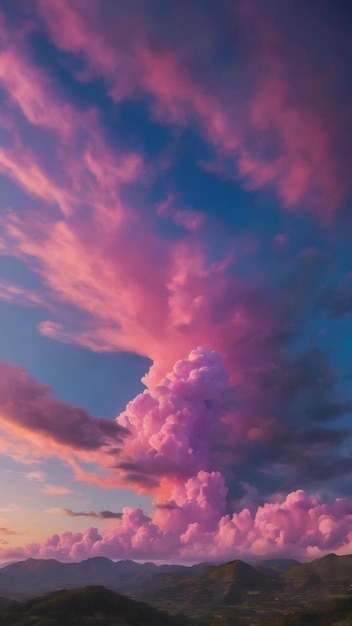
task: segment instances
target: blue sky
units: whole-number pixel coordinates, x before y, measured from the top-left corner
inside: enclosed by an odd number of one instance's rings
[[[350,236],[351,166],[350,12],[348,3],[324,2],[318,12],[314,2],[238,0],[231,7],[227,2],[160,3],[92,1],[35,0],[15,6],[3,1],[0,14],[0,172],[2,208],[0,222],[0,353],[1,365],[0,408],[1,474],[4,487],[0,502],[0,554],[3,562],[31,555],[72,560],[98,554],[119,558],[192,561],[233,556],[286,555],[307,559],[328,551],[348,552],[352,541],[350,405],[352,292]]]

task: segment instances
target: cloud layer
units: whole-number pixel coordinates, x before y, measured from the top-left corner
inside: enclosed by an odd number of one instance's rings
[[[57,457],[75,468],[78,461],[96,462],[102,449],[107,456],[117,454],[128,431],[113,420],[102,417],[95,418],[83,409],[58,400],[53,395],[50,387],[39,382],[28,374],[24,368],[13,366],[5,362],[0,362],[0,436],[3,452],[20,461],[37,461],[42,458]],[[65,486],[45,485],[42,491],[50,495],[68,494],[72,491]],[[35,472],[28,473],[28,481],[37,477]],[[39,472],[38,478],[42,479]]]
[[[180,126],[192,125],[215,150],[218,168],[240,174],[251,188],[274,188],[286,208],[308,208],[324,219],[332,219],[351,192],[346,162],[351,162],[351,153],[345,130],[351,127],[350,107],[340,89],[349,72],[350,40],[348,30],[338,12],[332,14],[326,3],[317,21],[316,10],[312,2],[289,3],[284,10],[274,1],[263,4],[255,0],[239,0],[232,7],[223,2],[200,10],[179,5],[170,7],[161,17],[153,3],[147,7],[139,1],[130,10],[125,2],[119,9],[108,11],[104,1],[92,3],[89,11],[83,11],[80,0],[65,2],[38,2],[38,12],[58,49],[84,58],[86,65],[82,76],[99,76],[105,78],[111,99],[118,102],[145,93],[151,100],[151,114],[158,119]],[[179,37],[174,24],[181,24],[187,36]]]
[[[319,237],[327,225],[343,240],[339,225],[349,219],[352,118],[348,83],[351,39],[340,13],[325,2],[318,17],[312,1],[285,2],[285,11],[275,0],[202,3],[172,3],[162,13],[158,2],[120,2],[118,6],[106,0],[38,0],[22,13],[5,6],[0,15],[0,166],[5,198],[0,218],[0,253],[26,271],[31,280],[0,277],[0,299],[14,305],[35,307],[40,313],[39,333],[44,337],[98,352],[128,351],[150,358],[153,364],[143,380],[146,387],[115,420],[100,417],[56,399],[49,387],[40,383],[23,368],[0,362],[0,438],[3,452],[22,464],[54,457],[72,469],[75,479],[108,488],[131,488],[154,497],[153,514],[131,507],[120,512],[55,508],[65,516],[117,521],[103,531],[67,532],[10,553],[3,550],[4,559],[29,555],[74,559],[101,554],[109,557],[190,561],[280,554],[309,558],[328,551],[351,550],[351,440],[345,417],[352,411],[337,368],[322,346],[320,325],[351,313],[351,272],[334,287],[326,287],[322,257],[309,240],[312,215]],[[191,174],[209,175],[215,186],[225,179],[253,203],[260,191],[262,217],[254,219],[269,236],[241,231],[243,207],[228,196],[223,224],[216,208],[193,207],[175,191],[170,170],[178,171],[178,154],[183,148],[190,141]],[[70,487],[47,483],[41,493],[54,497],[72,494]],[[125,108],[129,109],[133,130],[127,140],[123,132]],[[304,244],[294,242],[297,225],[304,233]],[[177,174],[185,187],[189,167]],[[167,136],[161,149],[156,147],[158,134]],[[285,233],[285,224],[293,224],[292,233]]]
[[[120,525],[111,527],[101,534],[92,526],[84,532],[66,532],[61,535],[53,535],[41,544],[28,545],[23,549],[2,551],[8,558],[34,556],[38,558],[56,558],[63,560],[80,560],[93,556],[106,556],[113,559],[133,558],[138,559],[171,560],[190,562],[209,560],[279,556],[294,556],[304,559],[315,558],[330,551],[347,552],[351,550],[352,501],[337,498],[331,505],[319,503],[317,499],[300,490],[289,494],[278,501],[259,507],[253,516],[247,508],[231,516],[225,514],[226,489],[223,478],[219,473],[200,472],[173,491],[179,507],[172,510],[158,510],[152,518],[145,515],[141,509],[124,508]]]
[[[41,544],[29,545],[21,551],[3,550],[3,558],[31,555],[47,558],[76,559],[94,555],[104,555],[113,558],[160,559],[187,561],[255,556],[292,555],[308,558],[333,550],[349,550],[351,543],[352,502],[345,497],[325,504],[301,489],[284,496],[277,491],[284,481],[272,482],[270,501],[256,506],[254,494],[260,502],[261,476],[273,474],[278,466],[277,459],[261,451],[261,441],[277,446],[275,423],[271,424],[274,434],[251,429],[246,434],[240,413],[233,412],[236,407],[236,397],[221,359],[217,353],[200,347],[190,353],[188,358],[177,362],[171,372],[154,388],[147,390],[130,403],[112,426],[127,433],[114,468],[117,482],[132,484],[155,496],[155,511],[150,517],[140,509],[128,507],[120,514],[105,511],[75,512],[70,509],[52,509],[69,517],[116,518],[121,521],[100,533],[92,527],[84,533],[65,533],[53,536]],[[263,455],[256,474],[247,475],[248,457],[256,453]],[[286,448],[285,463],[282,459],[281,475],[285,477],[285,466],[290,464],[290,448]],[[327,438],[321,437],[319,451],[324,450]],[[247,446],[245,462],[241,453],[245,441]],[[244,506],[246,496],[251,498],[251,508]],[[235,513],[233,497],[237,491],[237,504]],[[95,431],[90,419],[87,424]],[[294,430],[288,436],[295,438]],[[48,437],[57,434],[45,432]],[[308,437],[314,437],[308,429]]]

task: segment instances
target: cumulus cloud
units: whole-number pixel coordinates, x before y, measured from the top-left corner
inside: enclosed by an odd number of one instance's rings
[[[53,398],[49,389],[30,378],[24,370],[5,366],[3,371],[13,375],[14,386],[6,385],[6,398],[11,410],[11,420],[21,421],[22,406],[26,408],[26,421],[22,420],[20,425],[29,434],[43,423],[42,444],[60,436],[66,428],[65,420],[61,419],[59,434],[54,418],[64,410],[68,412],[66,445],[74,450],[82,427],[84,435],[83,442],[94,437],[98,453],[94,460],[98,468],[108,469],[111,477],[106,484],[135,487],[140,491],[154,494],[155,510],[151,519],[141,511],[125,509],[122,515],[108,511],[78,511],[63,509],[55,511],[71,517],[88,517],[99,519],[121,519],[121,529],[111,536],[113,545],[125,542],[120,533],[125,530],[134,547],[133,531],[140,535],[151,532],[154,549],[148,554],[131,549],[136,558],[161,558],[167,558],[167,549],[186,560],[191,557],[181,548],[188,538],[210,533],[212,543],[224,519],[229,520],[230,536],[239,536],[233,524],[247,514],[253,518],[251,524],[258,524],[258,513],[267,497],[303,486],[326,485],[337,476],[348,475],[352,469],[351,458],[343,456],[338,449],[349,437],[349,431],[332,428],[330,422],[341,414],[342,408],[331,403],[333,385],[329,375],[322,375],[320,353],[309,354],[301,361],[294,361],[281,372],[269,369],[262,384],[270,410],[275,398],[279,408],[286,407],[286,416],[274,412],[268,418],[259,403],[261,396],[254,395],[254,403],[244,403],[250,390],[242,391],[232,384],[219,353],[199,346],[190,352],[187,358],[179,360],[165,377],[136,397],[108,428],[107,433],[117,433],[117,441],[111,435],[106,446],[106,432],[100,429],[98,420]],[[53,496],[73,494],[72,490],[62,485],[45,484],[42,488],[43,493]],[[99,480],[96,476],[82,472],[74,465],[76,476],[83,480]],[[44,478],[40,472],[29,472],[28,478],[40,480]],[[244,514],[240,505],[251,500],[250,512]],[[101,551],[110,550],[105,534]],[[94,449],[89,442],[88,450],[90,462]],[[179,545],[174,537],[185,537]],[[253,549],[246,544],[242,551]],[[67,452],[60,454],[65,461]],[[291,549],[284,544],[282,551]]]
[[[280,488],[286,479],[286,488],[298,488],[306,478],[308,465],[313,481],[319,482],[319,476],[351,471],[349,463],[336,452],[348,432],[331,432],[329,440],[324,425],[349,412],[349,405],[336,391],[335,374],[319,350],[310,349],[296,354],[290,350],[289,341],[296,329],[295,309],[302,308],[302,285],[289,286],[284,293],[276,293],[254,275],[243,278],[237,268],[237,240],[233,241],[233,251],[216,263],[211,260],[215,250],[208,249],[195,235],[188,232],[174,241],[160,237],[150,222],[120,198],[120,185],[137,180],[144,161],[138,154],[122,154],[111,150],[94,116],[77,123],[82,132],[78,143],[73,132],[66,137],[70,150],[64,168],[60,153],[55,151],[54,183],[38,161],[36,191],[43,189],[42,201],[58,203],[63,208],[59,219],[54,211],[10,211],[2,222],[4,229],[3,250],[27,263],[39,274],[47,298],[55,302],[59,320],[45,320],[38,326],[42,333],[63,342],[76,343],[97,351],[129,350],[150,358],[154,364],[145,379],[147,393],[133,401],[118,422],[101,418],[94,419],[85,412],[50,398],[50,392],[8,366],[2,366],[6,377],[20,377],[22,387],[37,387],[35,412],[25,412],[26,395],[21,406],[19,386],[13,408],[4,413],[8,444],[14,449],[21,434],[30,433],[32,443],[35,436],[43,454],[55,453],[66,457],[63,448],[108,470],[104,477],[87,472],[70,461],[78,478],[117,486],[124,480],[150,490],[158,484],[164,466],[168,477],[180,459],[185,476],[195,469],[210,468],[217,454],[218,460],[214,467],[225,473],[234,500],[243,495],[237,475],[238,471],[269,493]],[[190,399],[189,407],[181,393],[174,394],[172,381],[163,382],[164,374],[197,345],[206,345],[220,354],[235,392],[237,403],[230,408],[230,398],[209,403],[202,418],[203,442],[197,432],[197,401],[202,406],[209,398]],[[22,164],[28,180],[33,182],[32,172],[37,155],[29,155],[16,140],[12,153],[7,150],[3,162],[15,177],[11,163]],[[75,19],[76,7],[53,2],[48,13],[61,16],[64,24],[67,9],[77,29],[86,16],[83,12]],[[147,417],[133,443],[123,426],[138,418],[139,413]],[[186,454],[171,429],[182,430],[192,452]],[[41,88],[34,97],[50,108],[51,94]],[[192,436],[184,427],[183,409],[194,422]],[[148,419],[155,422],[157,433],[152,441],[147,431]],[[176,415],[174,424],[167,422],[167,401]],[[306,454],[299,447],[306,437],[310,449]],[[262,467],[268,465],[271,479],[264,480]],[[147,462],[143,457],[143,445],[151,447]],[[165,451],[174,436],[175,447],[169,455]],[[25,103],[18,95],[16,102],[28,113]],[[57,37],[69,36],[73,32],[64,29]],[[123,439],[125,453],[117,459]],[[192,448],[197,436],[200,449]],[[25,179],[17,171],[19,184]],[[280,475],[271,469],[280,466]],[[75,126],[77,119],[66,118]]]
[[[100,553],[116,557],[198,559],[252,554],[289,554],[294,548],[304,557],[330,549],[343,550],[350,545],[351,512],[349,499],[324,504],[308,494],[314,486],[351,472],[352,463],[344,448],[351,432],[334,424],[351,409],[336,387],[335,371],[317,347],[291,349],[299,333],[295,312],[305,307],[307,263],[296,282],[279,294],[258,276],[238,269],[238,241],[231,238],[231,252],[219,259],[217,245],[207,246],[198,235],[208,219],[190,209],[180,210],[171,199],[152,216],[130,205],[121,188],[140,181],[146,170],[142,153],[113,150],[94,111],[84,113],[65,101],[44,69],[37,69],[18,38],[2,36],[4,45],[0,58],[0,82],[7,97],[0,122],[8,140],[0,150],[0,172],[32,198],[29,210],[10,209],[2,219],[1,251],[25,262],[41,279],[44,296],[5,282],[0,284],[1,295],[6,301],[44,306],[47,299],[56,304],[38,328],[45,336],[100,351],[129,350],[150,358],[154,364],[144,380],[146,387],[115,420],[93,417],[86,411],[55,399],[49,387],[33,379],[24,369],[0,363],[0,402],[2,447],[20,460],[31,454],[55,456],[70,464],[77,479],[109,486],[133,486],[155,497],[155,510],[151,517],[131,507],[120,513],[60,509],[65,516],[120,520],[100,535],[96,529],[53,536],[41,545],[29,546],[22,553],[71,559]],[[350,128],[350,110],[334,90],[334,67],[328,65],[324,81],[313,61],[326,36],[319,23],[311,41],[311,4],[299,4],[307,18],[298,49],[294,36],[299,23],[289,24],[276,3],[267,2],[266,14],[257,0],[236,3],[237,12],[220,3],[217,33],[206,9],[202,15],[202,29],[192,27],[200,16],[195,8],[187,21],[182,4],[165,16],[165,30],[141,4],[142,22],[134,22],[125,3],[126,18],[107,22],[100,1],[87,7],[79,0],[38,1],[34,8],[54,45],[86,62],[81,78],[104,77],[113,101],[147,94],[152,120],[197,130],[213,150],[214,170],[238,176],[252,189],[275,188],[284,209],[306,208],[327,220],[336,216],[351,190],[349,172],[351,152],[341,128]],[[219,74],[210,57],[218,58],[228,23],[236,31],[247,81],[238,81],[233,55]],[[349,285],[336,292],[328,310],[332,316],[349,312]],[[178,238],[162,238],[152,220],[167,218],[182,226]],[[48,150],[28,149],[26,138],[34,132],[46,133]],[[45,483],[41,490],[48,495],[70,495],[69,487]],[[189,47],[179,40],[174,24],[181,23],[193,33]],[[348,41],[331,41],[339,59]],[[276,242],[284,249],[288,241],[280,234]],[[241,505],[251,494],[251,510]],[[308,69],[295,74],[296,62]],[[291,491],[285,499],[276,494]],[[30,472],[28,479],[42,479]]]
[[[185,359],[179,360],[165,378],[155,385],[151,385],[127,405],[126,409],[117,419],[132,435],[127,436],[116,464],[122,478],[145,491],[153,490],[157,495],[156,502],[167,502],[172,499],[166,487],[174,480],[187,479],[200,470],[221,472],[226,478],[230,502],[235,503],[245,496],[244,482],[253,486],[259,496],[267,496],[279,490],[290,490],[331,480],[342,474],[348,475],[352,469],[351,459],[340,451],[341,446],[350,440],[350,430],[332,426],[332,422],[350,411],[350,405],[335,391],[335,374],[319,350],[311,350],[269,366],[255,373],[256,386],[233,385],[218,353],[204,348],[197,348]]]
[[[178,361],[171,372],[156,386],[147,390],[130,403],[118,418],[118,423],[131,433],[125,443],[122,456],[123,460],[118,462],[118,467],[134,475],[141,474],[142,481],[146,473],[158,479],[169,476],[188,477],[193,475],[199,470],[209,468],[213,441],[221,424],[221,418],[231,401],[229,378],[220,356],[215,352],[202,348],[198,348],[190,353],[187,359]]]
[[[77,478],[117,485],[124,480],[150,491],[159,484],[163,466],[169,478],[180,459],[186,476],[196,469],[218,469],[225,474],[233,501],[244,495],[240,483],[246,475],[261,491],[276,492],[285,480],[287,488],[297,489],[307,477],[307,466],[314,481],[329,473],[350,472],[348,461],[339,457],[338,449],[349,433],[330,430],[330,440],[325,425],[348,412],[349,406],[336,391],[334,372],[318,350],[301,351],[298,355],[290,351],[289,341],[296,329],[293,309],[302,306],[302,289],[291,286],[279,295],[255,275],[242,276],[237,266],[237,239],[232,239],[232,253],[213,263],[217,252],[204,244],[195,233],[187,232],[175,240],[163,239],[148,220],[121,196],[121,186],[138,180],[144,167],[141,154],[115,151],[108,142],[95,114],[81,115],[70,105],[64,121],[71,131],[62,133],[65,150],[53,143],[51,167],[39,152],[29,153],[24,144],[25,131],[15,115],[18,127],[12,136],[12,146],[1,153],[3,171],[31,194],[35,193],[46,205],[38,210],[10,211],[3,220],[3,251],[24,261],[40,276],[46,299],[55,302],[58,319],[42,321],[39,328],[44,335],[99,351],[129,350],[150,358],[154,364],[145,379],[147,393],[133,401],[118,421],[95,419],[80,410],[56,402],[42,388],[38,393],[53,419],[38,404],[35,415],[15,403],[16,413],[6,415],[7,443],[14,449],[23,432],[41,445],[41,454],[75,455],[98,463],[108,471],[104,476],[91,474],[71,462]],[[139,88],[148,91],[163,110],[174,123],[197,118],[218,150],[236,150],[235,132],[229,133],[228,111],[223,102],[223,90],[206,89],[200,80],[191,80],[179,54],[177,35],[170,39],[171,50],[164,54],[150,44],[156,34],[146,29],[145,38],[139,39],[138,24],[128,23],[137,38],[130,65],[132,80],[122,84],[121,98]],[[74,54],[84,54],[92,74],[104,74],[115,97],[118,89],[116,70],[118,39],[103,30],[109,27],[95,5],[82,12],[80,2],[64,2],[38,3],[38,9],[56,46]],[[62,103],[52,83],[49,89],[45,69],[35,71],[29,54],[22,63],[23,49],[15,38],[3,58],[2,77],[4,88],[31,128],[38,128],[41,117],[35,111],[49,111],[43,121],[45,132],[57,134]],[[205,345],[221,354],[231,386],[235,388],[236,403],[219,398],[205,406],[209,398],[187,399],[173,392],[173,382],[162,382],[167,372],[197,345]],[[247,108],[259,133],[271,134],[271,126],[280,123],[280,134],[289,153],[275,164],[288,176],[293,162],[298,170],[302,146],[291,145],[297,136],[305,138],[305,132],[286,133],[293,117],[301,129],[301,109],[292,105],[289,116],[272,114],[270,106]],[[260,8],[254,1],[249,12],[240,14],[239,23],[246,40],[248,20],[252,20],[261,35],[259,43],[265,47],[265,31],[282,20],[270,3],[266,23],[259,22]],[[264,49],[265,71],[279,83],[283,76],[271,65],[276,57]],[[121,427],[139,420],[142,427],[133,441]],[[186,59],[194,53],[196,70],[201,42],[196,38],[193,50],[185,50]],[[184,426],[183,409],[193,424],[191,435]],[[148,420],[155,421],[156,433],[154,439],[148,433]],[[172,429],[183,431],[185,441],[178,441]],[[301,197],[305,197],[310,183],[304,178]],[[14,60],[15,74],[10,76],[8,58]],[[168,422],[167,410],[175,412],[174,424]],[[308,160],[317,172],[315,152]],[[207,410],[198,418],[197,402]],[[281,38],[277,45],[285,47],[284,63],[289,52]],[[250,57],[257,42],[248,41]],[[309,452],[301,451],[300,441],[308,444]],[[309,142],[309,149],[318,149],[321,143]],[[128,51],[133,38],[122,40]],[[186,453],[182,447],[187,441],[192,452]],[[296,299],[287,304],[287,291]],[[117,458],[123,439],[125,452]],[[145,461],[143,445],[151,451]],[[322,170],[318,180],[329,181]],[[258,94],[255,74],[253,98]],[[196,430],[201,422],[203,441]],[[59,217],[53,206],[62,207]],[[32,77],[37,79],[31,95]],[[271,477],[265,480],[263,466]],[[170,455],[165,451],[175,442]],[[219,45],[211,38],[210,47]],[[232,144],[224,147],[227,136]],[[71,420],[76,427],[69,433]],[[272,467],[281,467],[280,475]]]
[[[255,496],[261,493],[260,479],[251,484],[248,458],[259,452],[261,456],[260,466],[270,483],[270,473],[279,475],[279,487],[285,483],[285,463],[290,467],[288,451],[294,449],[296,433],[287,431],[285,437],[292,439],[286,450],[284,459],[276,454],[277,440],[265,440],[264,433],[256,432],[241,440],[241,415],[236,413],[236,397],[232,393],[227,372],[218,354],[205,348],[196,348],[187,358],[177,362],[171,372],[155,387],[149,389],[132,401],[118,419],[129,430],[117,469],[129,483],[142,484],[144,489],[155,494],[155,507],[152,515],[147,515],[139,508],[125,507],[121,513],[53,509],[49,511],[72,517],[119,520],[119,524],[113,523],[100,533],[94,528],[78,533],[66,532],[61,535],[54,535],[41,544],[33,544],[24,548],[24,554],[46,558],[52,557],[67,560],[103,555],[113,558],[170,559],[186,562],[201,560],[276,555],[309,558],[331,551],[349,551],[352,539],[352,501],[347,498],[323,501],[301,489],[293,490],[286,496],[271,492],[269,501],[255,505]],[[233,484],[237,480],[238,503],[245,502],[247,492],[252,507],[232,509]],[[317,435],[306,430],[306,442],[311,438],[310,454],[314,458]],[[329,437],[320,435],[318,461]],[[261,447],[261,438],[275,447],[273,452]],[[55,486],[47,492],[64,495],[65,491]],[[300,457],[292,462],[290,472],[303,461]],[[229,433],[237,431],[238,440],[229,439]],[[247,444],[245,459],[239,452]],[[316,465],[318,473],[323,473],[324,466]],[[231,463],[227,455],[231,450]],[[248,449],[248,441],[254,446]]]
[[[35,556],[39,558],[57,558],[61,560],[75,560],[101,555],[114,559],[132,558],[139,559],[173,559],[186,562],[210,560],[294,555],[298,558],[306,559],[313,558],[333,550],[338,552],[351,550],[352,534],[352,501],[344,499],[337,499],[329,504],[322,503],[316,498],[300,490],[257,508],[253,515],[247,508],[233,515],[225,514],[226,489],[223,477],[218,473],[199,472],[196,476],[175,488],[173,496],[179,507],[170,509],[158,509],[151,519],[139,509],[125,508],[119,525],[112,526],[101,533],[92,527],[83,532],[66,532],[61,535],[54,535],[41,544],[32,544],[25,547],[21,554]]]

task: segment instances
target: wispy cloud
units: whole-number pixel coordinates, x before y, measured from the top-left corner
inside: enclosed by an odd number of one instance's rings
[[[43,486],[41,490],[44,494],[52,496],[71,495],[75,494],[73,490],[67,487],[58,485],[51,484],[47,484]]]
[[[10,503],[6,505],[1,507],[0,506],[0,511],[6,513],[17,513],[23,511],[23,506],[20,505],[16,503]]]
[[[9,302],[24,305],[32,306],[36,306],[43,305],[44,302],[41,296],[35,292],[20,286],[0,280],[0,299]]]
[[[153,3],[111,3],[76,0],[41,0],[9,21],[0,13],[1,148],[0,171],[8,194],[0,216],[0,252],[35,275],[35,289],[0,276],[0,295],[4,307],[37,306],[43,314],[38,324],[39,340],[49,346],[48,338],[98,352],[128,351],[149,358],[153,364],[143,380],[145,387],[115,419],[94,416],[87,410],[60,400],[27,369],[0,362],[0,446],[3,453],[30,466],[21,473],[34,492],[54,497],[74,495],[72,483],[58,484],[32,462],[54,457],[73,471],[74,479],[98,486],[133,488],[154,498],[154,510],[150,516],[137,507],[125,507],[122,512],[52,508],[48,512],[66,517],[121,521],[102,533],[91,527],[85,532],[57,534],[12,554],[75,559],[98,554],[124,558],[187,560],[271,554],[308,556],[351,548],[352,500],[331,495],[338,479],[340,497],[351,493],[350,427],[341,425],[351,409],[336,367],[317,328],[321,317],[327,326],[340,316],[347,322],[352,310],[351,275],[324,291],[318,246],[328,246],[330,258],[347,266],[345,247],[336,253],[340,221],[348,219],[351,192],[351,110],[348,97],[352,38],[329,23],[342,27],[341,14],[325,2],[317,18],[312,2],[284,3],[254,0],[216,3],[216,20],[209,3],[173,3],[161,18]],[[193,173],[216,192],[209,209],[206,186],[197,183],[198,205],[191,207]],[[43,34],[50,43],[51,57],[40,65]],[[247,202],[257,210],[247,232]],[[179,154],[192,136],[192,146],[181,165]],[[125,141],[125,126],[130,112],[133,131]],[[5,519],[1,534],[11,536],[11,521]],[[314,489],[327,492],[326,503],[312,495]],[[175,149],[175,170],[170,163],[164,155]],[[0,510],[16,515],[20,509],[10,505]],[[97,84],[105,97],[94,97]],[[159,130],[165,144],[157,149]],[[329,223],[334,233],[322,230]],[[264,260],[269,247],[273,256]]]
[[[342,76],[347,76],[350,41],[340,21],[340,29],[329,28],[331,16],[328,7],[324,8],[318,24],[311,3],[300,4],[300,10],[293,13],[289,5],[284,12],[275,3],[237,2],[234,7],[220,2],[218,14],[219,30],[214,29],[211,12],[190,12],[186,6],[175,5],[161,28],[155,27],[160,17],[145,5],[138,4],[143,19],[134,18],[127,12],[125,19],[116,20],[114,28],[122,28],[118,38],[105,19],[98,4],[83,13],[80,5],[65,1],[38,4],[38,10],[55,45],[62,50],[84,56],[89,76],[102,76],[109,84],[109,95],[117,101],[143,91],[151,97],[153,115],[171,124],[196,128],[216,151],[220,169],[233,176],[240,174],[249,187],[259,189],[271,187],[277,191],[283,207],[309,209],[321,216],[335,215],[351,191],[345,159],[351,161],[351,148],[343,137],[345,129],[351,129],[351,114],[342,90]],[[237,44],[242,52],[224,67],[217,60],[223,38],[230,38],[231,27],[238,30]],[[193,19],[192,46],[184,48],[184,41],[175,37],[173,23],[192,24]],[[335,55],[326,57],[324,77],[320,72],[316,57],[316,50],[333,49]],[[313,37],[311,28],[301,29],[301,21],[315,26]],[[236,58],[241,58],[241,67],[236,66]],[[197,31],[198,19],[203,28]]]
[[[37,445],[42,442],[42,449],[46,444],[50,455],[50,445],[62,448],[64,456],[64,449],[82,451],[94,451],[104,447],[111,447],[116,450],[128,432],[115,421],[103,417],[95,418],[83,409],[58,400],[53,396],[51,388],[47,385],[42,384],[28,374],[24,368],[13,366],[3,361],[0,364],[1,379],[0,386],[0,410],[2,417],[2,426],[15,434],[25,432],[34,434]],[[37,478],[41,475],[36,472],[28,475]]]
[[[25,474],[25,476],[28,480],[32,480],[40,482],[43,482],[45,479],[45,473],[42,471],[32,471]]]
[[[0,527],[0,534],[2,535],[9,536],[13,536],[22,534],[8,527]]]
[[[101,520],[110,519],[122,519],[122,513],[109,511],[110,510],[105,510],[98,512],[92,511],[94,510],[88,511],[74,511],[70,509],[66,508],[50,508],[46,512],[55,514],[59,514],[70,517],[86,517],[96,519],[103,519]]]

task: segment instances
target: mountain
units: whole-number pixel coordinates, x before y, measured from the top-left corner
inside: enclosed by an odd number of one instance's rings
[[[269,559],[257,562],[254,566],[258,568],[264,568],[262,567],[273,569],[279,571],[286,571],[291,569],[301,564],[300,562],[294,559],[282,558],[277,559]]]
[[[119,561],[115,563],[104,557],[96,557],[77,563],[61,563],[54,560],[38,560],[30,559],[9,565],[0,570],[0,597],[25,601],[41,594],[64,589],[72,592],[75,588],[101,584],[108,590],[121,593],[172,613],[184,612],[198,620],[206,614],[221,614],[223,622],[244,619],[243,623],[254,623],[254,617],[259,620],[266,615],[274,616],[284,609],[292,613],[300,607],[317,602],[322,603],[333,595],[349,595],[352,590],[352,555],[342,556],[331,554],[310,563],[299,564],[295,561],[283,559],[262,561],[254,566],[239,560],[217,565],[201,564],[190,567],[167,565],[158,566],[152,563],[139,564],[132,561]]]
[[[176,571],[190,570],[186,567],[169,565],[158,566],[153,563],[139,564],[129,560],[114,562],[104,557],[94,557],[78,563],[62,563],[53,559],[43,560],[30,559],[8,565],[0,570],[0,595],[12,598],[28,598],[38,594],[68,588],[73,588],[98,584],[114,591],[125,592],[131,594],[136,589],[142,587],[146,589],[161,577]]]
[[[173,616],[145,604],[117,594],[100,586],[93,586],[80,589],[59,591],[28,601],[24,604],[6,611],[0,611],[0,626],[59,626],[86,626],[186,626],[190,623],[187,618],[180,616]]]
[[[323,588],[327,586],[331,587],[346,584],[352,585],[352,555],[338,556],[335,554],[329,554],[321,558],[308,563],[298,565],[290,569],[283,574],[284,579],[293,583],[295,587],[306,588]]]
[[[153,590],[147,590],[144,595],[145,600],[153,601],[156,592],[160,601],[177,602],[181,606],[185,601],[192,604],[209,605],[237,605],[242,603],[247,597],[248,592],[260,593],[266,590],[280,588],[280,581],[277,572],[268,568],[264,572],[240,560],[236,560],[221,565],[201,567],[186,574],[182,572],[170,573],[160,586]]]
[[[57,591],[28,601],[22,604],[14,603],[5,609],[0,608],[0,626],[78,626],[140,626],[180,626],[209,625],[228,626],[256,624],[263,626],[344,626],[352,624],[352,597],[337,598],[324,602],[294,609],[283,602],[275,611],[265,611],[261,605],[258,612],[231,608],[223,612],[219,608],[204,613],[202,617],[188,617],[180,615],[174,615],[118,594],[101,586],[89,586],[84,588]],[[244,574],[249,584],[252,580],[252,572],[238,563],[227,564],[220,574],[216,573],[214,579],[226,581],[227,574]]]

